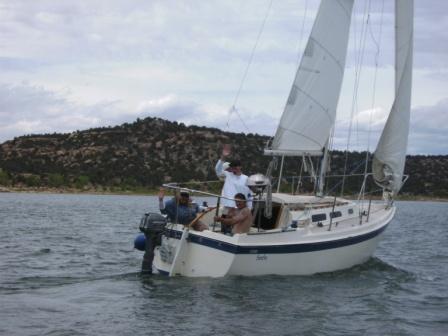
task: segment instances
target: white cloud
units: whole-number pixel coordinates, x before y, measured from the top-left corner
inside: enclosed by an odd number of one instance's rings
[[[448,150],[448,115],[446,112],[448,109],[448,99],[444,99],[431,106],[416,106],[411,109],[411,121],[409,138],[408,143],[408,154],[446,154]],[[358,113],[351,126],[351,133],[350,137],[349,150],[365,151],[368,147],[370,151],[374,151],[377,144],[388,115],[389,111],[380,108],[376,108],[372,110],[365,110]],[[349,136],[350,123],[348,119],[340,122],[336,125],[336,129],[334,143],[334,148],[339,149],[346,149]]]
[[[0,142],[20,135],[34,133],[70,132],[95,127],[120,124],[126,122],[133,122],[136,118],[157,117],[186,124],[221,128],[226,131],[259,133],[265,135],[273,135],[280,118],[246,109],[239,110],[229,115],[229,110],[225,105],[203,104],[190,100],[186,100],[174,95],[169,95],[142,101],[133,109],[124,109],[119,101],[106,101],[91,105],[80,105],[70,100],[68,92],[56,93],[43,88],[29,85],[11,86],[0,85]],[[419,106],[412,109],[408,153],[413,154],[442,154],[447,152],[448,134],[448,116],[445,112],[448,108],[448,98],[432,106]],[[368,143],[370,151],[374,150],[389,111],[379,108],[359,112],[351,125],[350,150],[366,150]],[[337,122],[333,148],[338,149],[346,149],[350,123],[347,119]],[[230,120],[229,127],[226,126]]]
[[[41,87],[26,84],[18,86],[12,86],[0,85],[0,142],[25,134],[30,134],[60,132],[68,132],[96,127],[132,122],[138,118],[153,117],[159,117],[173,121],[182,122],[188,125],[196,125],[214,127],[236,132],[256,132],[262,134],[268,134],[273,132],[277,121],[267,115],[260,115],[246,111],[234,113],[229,117],[229,110],[225,106],[200,104],[193,101],[181,99],[173,95],[142,101],[134,109],[124,109],[119,101],[105,101],[91,105],[82,105],[71,101],[69,92],[52,92]],[[244,124],[238,119],[238,113],[244,118]],[[231,122],[229,128],[225,127],[229,118]]]
[[[93,127],[102,126],[102,123],[107,121],[100,118],[97,113],[107,114],[103,110],[109,111],[115,106],[108,104],[99,104],[95,106],[81,106],[68,100],[65,93],[57,93],[49,91],[41,87],[27,85],[15,86],[0,85],[0,141],[4,141],[13,137],[28,134],[62,132],[66,132]]]
[[[424,154],[446,154],[448,150],[448,98],[438,102],[432,106],[418,106],[413,109],[411,117],[411,125],[409,141],[409,151],[413,153]]]
[[[0,3],[0,117],[0,141],[26,133],[61,132],[133,121],[136,117],[157,116],[186,123],[218,127],[227,131],[228,111],[233,102],[263,19],[270,1],[250,0],[217,1],[139,0],[130,2],[114,0],[68,1],[39,0],[33,1],[17,0]],[[294,74],[300,49],[304,46],[319,2],[308,0],[302,42],[300,38],[305,1],[286,0],[274,2],[236,106],[250,132],[273,134],[285,102]],[[414,113],[430,113],[435,124],[442,125],[448,80],[448,44],[442,42],[448,40],[448,1],[429,0],[415,3],[414,105],[418,106]],[[373,110],[371,131],[373,144],[389,108],[393,87],[391,74],[393,61],[393,2],[385,1],[376,103],[371,104],[371,94],[359,97],[359,114],[352,128],[358,133],[351,139],[361,144],[365,139],[366,126]],[[374,39],[379,40],[382,1],[356,2],[355,15],[348,59],[349,72],[353,70],[355,35],[359,40],[364,6],[370,2],[371,8],[361,89],[371,88],[375,47]],[[421,119],[411,130],[410,148],[415,152],[448,152],[440,145],[443,134],[432,144],[435,132],[428,120]],[[353,75],[347,74],[340,105],[342,113],[350,110]],[[348,127],[344,115],[337,125],[336,144],[345,148],[343,137]],[[231,114],[229,130],[246,131],[237,114]],[[420,125],[426,125],[431,132],[424,130]]]
[[[247,111],[230,111],[230,109],[224,106],[214,105],[204,105],[191,101],[184,101],[172,95],[142,102],[138,107],[139,114],[144,115],[158,117],[173,121],[181,122],[187,125],[194,125],[214,127],[233,132],[257,133],[265,135],[273,134],[278,121],[268,115],[262,115]]]

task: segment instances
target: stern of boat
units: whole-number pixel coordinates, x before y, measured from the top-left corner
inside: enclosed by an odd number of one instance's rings
[[[166,235],[162,237],[161,245],[155,249],[155,255],[153,264],[157,271],[162,274],[172,276],[178,275],[192,277],[222,277],[228,274],[234,260],[235,255],[228,250],[237,237],[226,236],[220,233],[207,230],[200,232],[186,229],[179,225],[168,230]]]

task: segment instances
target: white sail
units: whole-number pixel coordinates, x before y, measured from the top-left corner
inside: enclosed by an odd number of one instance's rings
[[[396,20],[396,32],[395,99],[389,116],[375,152],[372,167],[374,178],[377,184],[396,194],[401,189],[404,169],[409,130],[412,82],[413,31],[413,0],[396,0],[395,4]]]
[[[270,150],[265,150],[265,154],[278,155],[322,155],[322,149],[326,144],[335,121],[336,113],[344,72],[352,10],[354,0],[322,0],[306,47],[275,136]]]

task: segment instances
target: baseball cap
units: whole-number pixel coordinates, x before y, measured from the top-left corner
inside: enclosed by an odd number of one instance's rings
[[[241,167],[241,161],[239,160],[235,160],[231,161],[229,166],[233,168],[234,167]]]
[[[189,191],[186,189],[180,189],[180,196],[189,197]]]

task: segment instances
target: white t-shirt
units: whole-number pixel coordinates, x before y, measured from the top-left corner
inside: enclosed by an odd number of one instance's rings
[[[218,177],[224,177],[225,179],[224,185],[222,191],[221,196],[226,197],[231,199],[221,199],[221,205],[227,207],[236,207],[235,201],[232,200],[237,193],[241,193],[246,196],[247,204],[248,208],[252,208],[252,203],[251,201],[252,197],[252,193],[250,189],[246,185],[246,183],[248,176],[243,174],[239,175],[236,175],[230,172],[223,170],[223,161],[219,160],[215,167],[215,170]]]

